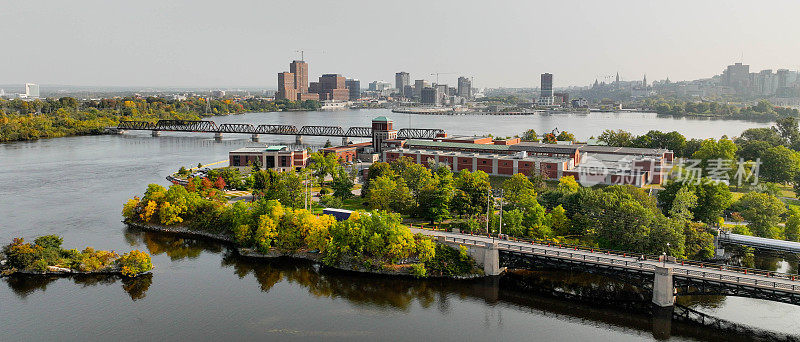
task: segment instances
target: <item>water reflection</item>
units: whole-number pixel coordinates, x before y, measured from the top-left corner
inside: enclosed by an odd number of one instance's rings
[[[247,279],[251,274],[265,294],[281,283],[297,284],[313,296],[335,299],[343,299],[355,306],[383,312],[395,311],[410,312],[415,303],[423,308],[434,309],[445,315],[450,314],[451,301],[478,300],[487,304],[484,322],[487,328],[503,326],[502,308],[511,308],[547,316],[562,316],[566,319],[578,319],[601,323],[614,329],[648,331],[658,340],[676,336],[722,341],[748,340],[754,335],[729,336],[720,334],[719,330],[696,322],[672,319],[673,311],[655,312],[651,306],[649,289],[634,285],[631,281],[575,271],[555,270],[538,270],[516,271],[499,278],[484,278],[471,280],[419,279],[355,273],[317,266],[312,263],[285,258],[269,260],[241,257],[232,249],[220,244],[128,228],[125,234],[127,241],[133,245],[144,244],[153,255],[165,254],[173,260],[196,257],[205,252],[221,254],[221,267],[230,269],[239,279]],[[678,303],[685,306],[719,307],[725,301],[724,296],[688,296],[679,298]],[[134,285],[125,288],[134,299]]]
[[[146,293],[152,283],[152,274],[148,273],[134,278],[129,278],[116,275],[75,275],[67,277],[53,276],[11,276],[4,279],[10,289],[19,297],[24,299],[36,291],[46,291],[49,285],[57,281],[62,280],[70,279],[77,285],[84,287],[103,285],[111,285],[121,281],[123,289],[134,302],[146,297]]]

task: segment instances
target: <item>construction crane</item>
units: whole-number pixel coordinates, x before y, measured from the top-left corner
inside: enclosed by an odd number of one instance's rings
[[[434,76],[435,74],[436,78],[436,84],[439,84],[439,75],[454,74],[456,73],[450,72],[434,72],[436,73],[432,73],[429,75]]]

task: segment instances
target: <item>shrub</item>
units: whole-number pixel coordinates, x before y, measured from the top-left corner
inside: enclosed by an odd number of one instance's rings
[[[412,275],[418,278],[426,277],[427,275],[427,271],[423,263],[417,263],[411,265],[411,275]]]
[[[41,247],[29,243],[25,243],[23,238],[14,238],[11,244],[5,246],[3,250],[10,266],[20,269],[27,269],[31,267],[41,251]]]
[[[150,271],[153,267],[151,262],[151,258],[148,254],[138,250],[134,250],[121,256],[117,261],[117,264],[121,267],[121,271],[124,276],[132,277],[144,272]]]
[[[45,249],[60,249],[64,239],[56,235],[44,235],[46,236],[41,236],[35,239],[34,242],[36,245],[40,246]]]

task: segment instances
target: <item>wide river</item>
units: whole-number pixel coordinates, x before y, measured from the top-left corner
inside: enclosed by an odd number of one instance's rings
[[[241,258],[224,245],[128,229],[120,221],[123,201],[143,192],[148,183],[168,184],[163,177],[181,167],[226,160],[228,151],[251,144],[247,135],[228,135],[218,143],[210,135],[166,133],[156,139],[143,132],[115,135],[60,138],[29,142],[0,144],[0,239],[4,245],[14,237],[30,239],[43,234],[63,235],[65,248],[90,246],[124,252],[137,248],[151,252],[155,268],[151,276],[130,281],[112,277],[49,279],[3,278],[0,282],[0,341],[77,340],[371,340],[517,340],[576,341],[599,340],[632,341],[656,339],[685,340],[748,340],[752,335],[734,336],[727,332],[678,322],[665,326],[644,312],[629,309],[611,297],[636,297],[636,291],[626,295],[629,286],[618,281],[579,273],[546,271],[503,277],[495,281],[426,281],[336,272],[304,263],[285,260],[266,262]],[[519,116],[427,116],[396,114],[383,110],[330,112],[262,113],[212,118],[218,123],[368,126],[370,119],[383,114],[395,121],[395,127],[444,128],[451,134],[474,134],[515,135],[531,127],[542,133],[556,128],[573,132],[580,139],[599,134],[603,129],[625,129],[637,134],[653,129],[678,131],[690,137],[735,136],[746,128],[770,126],[766,123],[663,118],[641,113],[607,113]],[[681,303],[712,316],[783,334],[800,334],[800,307],[738,297],[682,298]],[[778,257],[757,257],[758,263],[772,269],[797,272],[797,264]],[[563,293],[601,295],[603,304],[585,302]],[[262,143],[293,142],[293,137],[262,137]],[[322,144],[326,139],[306,139],[307,143]]]

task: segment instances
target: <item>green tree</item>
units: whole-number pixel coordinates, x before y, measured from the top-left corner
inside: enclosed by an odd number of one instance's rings
[[[537,133],[534,129],[528,129],[528,130],[524,132],[522,137],[521,140],[526,141],[537,142],[541,141]]]
[[[561,131],[557,137],[556,136],[556,140],[561,141],[575,141],[575,135],[566,131]]]
[[[781,234],[777,226],[780,221],[780,216],[786,212],[785,204],[775,197],[767,194],[751,192],[746,194],[740,198],[734,207],[748,223],[748,227],[753,234],[757,236],[769,238],[779,238]]]
[[[794,242],[800,241],[800,213],[794,212],[790,215],[785,224],[785,239],[788,241],[796,241]]]
[[[613,130],[607,129],[602,132],[598,138],[598,140],[602,141],[611,146],[627,147],[632,145],[633,135],[629,132],[619,129],[615,131]]]
[[[488,193],[492,186],[489,181],[488,174],[482,171],[470,172],[466,170],[462,170],[455,176],[455,187],[457,190],[455,195],[454,208],[455,212],[464,215],[470,216],[485,213],[487,209]]]
[[[794,180],[800,165],[800,156],[797,151],[793,151],[783,146],[775,146],[764,151],[762,158],[762,166],[760,169],[760,177],[763,177],[765,181],[780,183],[788,183]]]

